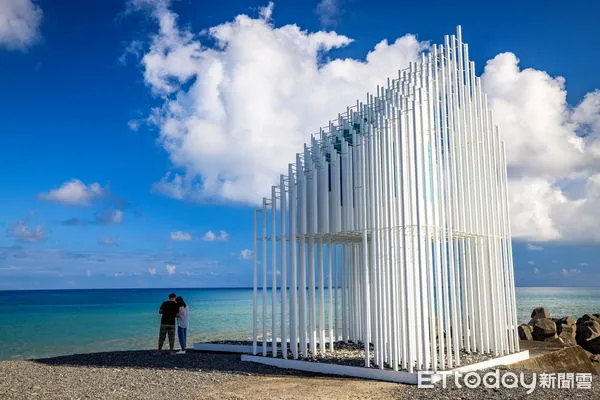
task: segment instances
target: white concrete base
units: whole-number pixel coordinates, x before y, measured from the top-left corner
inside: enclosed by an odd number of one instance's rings
[[[226,352],[231,353],[252,354],[253,350],[253,346],[251,345],[222,344],[207,343],[194,343],[193,349],[199,351]],[[257,348],[259,353],[262,353],[262,344],[258,344]],[[267,345],[268,352],[271,353],[271,346]],[[280,350],[279,344],[277,347],[278,351]]]
[[[400,383],[413,384],[418,384],[418,373],[411,373],[404,371],[383,370],[372,368],[349,366],[334,364],[266,357],[242,354],[240,360],[263,364],[285,369],[293,369],[303,371],[333,375],[347,376]],[[426,375],[427,383],[435,383],[441,381],[443,375],[451,374],[455,372],[461,372],[461,373],[486,369],[498,366],[506,365],[527,359],[529,358],[529,351],[524,351],[514,354],[508,355],[485,361],[456,368],[452,370],[435,373],[429,371]]]
[[[488,360],[477,363],[467,365],[458,367],[450,371],[451,373],[455,372],[459,372],[464,373],[473,371],[482,370],[498,366],[502,366],[522,361],[530,358],[529,350],[525,350],[520,352],[498,357],[493,359]]]
[[[303,371],[334,375],[346,376],[403,383],[417,384],[417,374],[402,371],[382,370],[372,368],[349,366],[335,364],[314,362],[276,358],[249,355],[243,354],[240,360],[263,364],[285,369],[293,369]]]

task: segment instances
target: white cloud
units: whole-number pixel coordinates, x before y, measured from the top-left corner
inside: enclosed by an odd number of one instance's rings
[[[531,265],[535,265],[535,262],[533,261],[528,261],[528,264]]]
[[[98,239],[98,243],[99,245],[108,246],[117,246],[118,244],[118,242],[116,238],[111,236],[103,236]]]
[[[562,268],[561,273],[564,277],[571,276],[579,274],[581,271],[577,269],[563,269]]]
[[[177,16],[160,2],[151,12],[160,27],[141,63],[145,81],[155,95],[163,97],[165,102],[153,112],[148,122],[159,127],[159,141],[169,153],[174,169],[152,187],[154,191],[182,200],[220,199],[256,204],[269,189],[312,133],[368,91],[385,82],[386,77],[396,75],[399,68],[407,66],[409,61],[416,61],[419,54],[427,45],[409,34],[390,44],[384,40],[363,61],[351,59],[327,59],[328,50],[349,45],[352,39],[334,32],[307,32],[294,25],[275,27],[269,19],[271,11],[263,9],[259,19],[240,14],[234,20],[210,28],[206,33],[216,44],[214,48],[205,48],[191,31],[177,27]]]
[[[99,183],[94,183],[87,185],[77,179],[73,179],[70,181],[66,182],[58,188],[46,193],[41,193],[37,196],[42,200],[55,201],[68,205],[88,206],[95,199],[103,197],[106,193]]]
[[[162,103],[151,112],[148,122],[159,129],[159,141],[169,154],[174,169],[153,186],[154,191],[182,200],[216,199],[255,204],[265,195],[313,132],[340,112],[413,61],[429,46],[407,34],[390,44],[384,39],[363,60],[327,58],[330,50],[349,45],[353,39],[333,32],[306,32],[295,25],[275,26],[271,20],[272,6],[262,9],[258,18],[240,15],[233,20],[210,28],[203,35],[217,44],[206,48],[192,31],[178,26],[177,15],[170,10],[166,1],[136,3],[152,4],[151,13],[159,28],[141,62],[145,82]],[[551,76],[543,71],[520,67],[518,58],[513,53],[502,53],[488,62],[481,78],[502,135],[506,139],[509,174],[509,197],[513,238],[535,242],[558,241],[600,242],[600,178],[600,91],[589,92],[578,106],[572,107],[566,101],[565,78]]]
[[[172,275],[176,273],[176,267],[175,265],[167,264],[165,267],[168,275]]]
[[[540,270],[537,268],[533,268],[533,273],[537,275],[540,274]]]
[[[249,249],[245,249],[240,252],[240,258],[244,260],[248,260],[252,259],[253,255],[253,251]]]
[[[46,238],[46,232],[42,225],[38,225],[30,227],[28,224],[23,221],[16,221],[7,231],[7,235],[14,238],[16,240],[22,242],[35,243],[44,241]]]
[[[125,273],[121,272],[117,272],[112,275],[115,277],[122,277],[126,275]]]
[[[174,231],[176,232],[171,232],[170,235],[171,240],[178,241],[190,241],[192,238],[191,234],[181,231]]]
[[[539,245],[531,244],[527,244],[527,249],[533,251],[540,251],[544,250],[544,247]]]
[[[32,0],[0,0],[0,46],[10,50],[25,50],[33,44],[39,39],[39,27],[41,23],[43,14],[42,9],[38,6],[34,4]]]
[[[86,275],[88,278],[92,276],[92,274],[90,270],[86,270]]]
[[[319,16],[321,25],[324,27],[330,27],[336,25],[341,14],[340,4],[340,0],[321,0],[317,5],[315,11]]]
[[[205,241],[227,241],[229,237],[228,233],[222,230],[220,231],[218,237],[216,234],[209,230],[202,236],[202,240]]]
[[[96,223],[103,225],[117,225],[121,223],[123,219],[124,214],[122,210],[110,210],[100,214],[96,218]]]
[[[600,204],[600,91],[595,91],[587,94],[582,102],[575,107],[570,107],[566,100],[565,78],[552,77],[545,72],[529,68],[521,69],[517,57],[511,53],[503,53],[488,62],[482,77],[483,86],[495,111],[496,121],[506,141],[509,172],[509,196],[513,237],[538,241],[600,241],[600,232],[593,227],[600,225],[600,215],[596,211]]]
[[[148,271],[148,273],[152,276],[156,275],[156,268],[149,268]]]
[[[142,54],[143,44],[140,40],[135,40],[127,45],[123,53],[118,60],[120,64],[124,65],[127,63],[127,59],[131,56],[136,60],[138,60]]]
[[[581,266],[585,266],[583,267],[588,266],[590,265],[590,264],[586,262],[581,262],[577,265]]]

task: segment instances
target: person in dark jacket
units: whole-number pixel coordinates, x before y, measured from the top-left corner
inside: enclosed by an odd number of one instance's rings
[[[159,332],[158,349],[157,354],[160,354],[166,337],[168,334],[170,353],[174,355],[175,331],[176,319],[179,311],[179,307],[176,301],[176,297],[175,293],[170,293],[168,301],[164,301],[160,307],[159,312],[161,315],[161,323]]]

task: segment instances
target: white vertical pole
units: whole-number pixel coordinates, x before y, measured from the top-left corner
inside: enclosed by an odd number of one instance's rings
[[[307,185],[306,180],[305,167],[300,160],[300,156],[298,153],[296,161],[296,175],[300,186],[298,192],[298,197],[300,205],[299,210],[299,219],[298,226],[300,234],[298,265],[300,271],[299,282],[300,297],[299,316],[300,342],[301,353],[302,357],[306,357],[308,353],[307,344],[307,329],[306,324],[307,320],[306,311],[306,253],[305,236],[307,232],[306,225],[306,213]]]
[[[297,306],[297,263],[296,240],[297,198],[296,188],[297,188],[295,176],[291,163],[288,168],[289,202],[289,233],[290,237],[289,241],[290,251],[290,287],[291,291],[290,302],[290,343],[294,359],[298,359],[297,317],[298,319]]]
[[[365,337],[364,339],[365,367],[370,367],[370,361],[368,333],[370,331],[370,302],[369,279],[368,244],[367,220],[366,203],[366,166],[365,159],[366,154],[364,150],[365,149],[366,137],[361,135],[360,137],[361,143],[361,150],[364,156],[360,157],[361,161],[362,173],[363,180],[362,185],[362,208],[361,212],[362,220],[362,232],[363,278],[364,280],[362,285],[363,293],[363,308],[365,314],[363,320],[363,329]]]
[[[334,265],[333,257],[335,249],[333,248],[331,240],[327,242],[328,265],[327,269],[328,273],[328,304],[329,302],[328,311],[329,309],[328,316],[329,340],[329,350],[332,351],[334,350],[334,318],[335,312],[333,306],[333,291],[334,289],[332,284],[333,280],[332,277]]]
[[[267,356],[267,211],[266,207],[267,203],[267,199],[263,197],[262,220],[262,268],[263,266],[262,275],[262,307],[263,315],[262,313],[263,331],[262,337],[263,347],[262,346],[263,356]]]
[[[286,316],[287,306],[287,261],[286,248],[287,244],[286,231],[286,199],[285,176],[281,174],[280,179],[280,233],[281,271],[281,350],[283,358],[286,359],[288,354],[287,349],[287,320]]]
[[[324,261],[323,240],[319,238],[318,245],[318,257],[317,255],[318,263],[319,287],[319,348],[321,352],[326,352],[325,333],[325,320],[324,309],[325,305],[324,286],[325,286],[324,279]]]
[[[271,335],[272,339],[272,356],[277,357],[277,316],[276,312],[277,298],[277,260],[276,253],[277,247],[276,238],[277,234],[276,223],[277,201],[276,196],[276,186],[272,186],[271,214],[271,245],[272,267],[271,265],[272,273],[272,284],[271,288],[272,300],[272,331]]]
[[[257,210],[254,210],[253,215],[254,222],[253,241],[253,355],[257,355],[257,306],[258,277],[257,258]]]

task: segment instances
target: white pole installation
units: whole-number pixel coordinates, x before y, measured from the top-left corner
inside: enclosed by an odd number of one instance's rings
[[[339,115],[308,142],[266,199],[254,215],[253,353],[257,354],[258,324],[262,317],[263,356],[267,355],[267,324],[271,323],[271,356],[287,358],[289,348],[294,359],[334,350],[336,340],[359,343],[364,352],[364,365],[397,370],[445,370],[461,365],[461,351],[503,355],[518,351],[513,263],[508,212],[505,146],[497,128],[459,27],[456,35],[446,36],[442,46],[437,45],[383,86]],[[262,303],[258,302],[258,262],[262,262]],[[267,301],[268,270],[271,274],[271,305]]]

